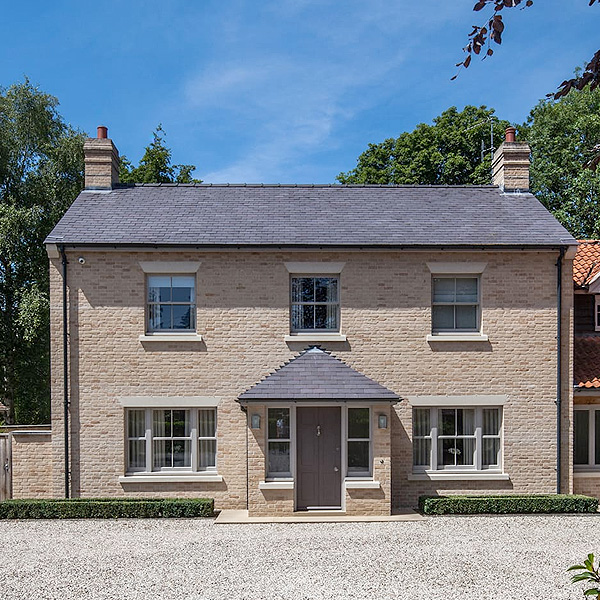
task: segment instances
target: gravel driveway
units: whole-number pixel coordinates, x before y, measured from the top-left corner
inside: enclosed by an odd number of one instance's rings
[[[600,515],[579,516],[437,517],[418,522],[318,524],[269,524],[215,525],[213,519],[201,520],[38,521],[0,522],[0,599],[131,599],[136,598],[207,599],[397,599],[573,599],[583,597],[579,589],[569,583],[565,569],[592,551],[600,555]]]

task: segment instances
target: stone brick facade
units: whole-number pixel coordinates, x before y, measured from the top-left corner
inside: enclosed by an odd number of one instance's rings
[[[12,486],[12,498],[18,499],[35,498],[48,498],[52,496],[52,448],[50,432],[21,432],[15,431],[10,434]]]
[[[321,347],[403,398],[394,406],[377,407],[377,412],[389,411],[389,429],[373,430],[374,479],[381,483],[380,489],[347,489],[344,496],[347,513],[386,514],[402,505],[414,507],[420,493],[556,492],[556,252],[463,252],[321,251],[147,252],[85,249],[68,252],[71,462],[72,496],[206,496],[214,498],[218,509],[244,509],[248,503],[253,514],[290,513],[294,508],[294,490],[260,490],[259,483],[265,479],[265,431],[248,429],[237,396],[307,347],[305,343],[284,341],[289,331],[289,277],[284,261],[345,262],[341,277],[341,330],[347,342],[321,342]],[[503,470],[509,480],[418,481],[412,479],[412,409],[407,397],[432,395],[505,395],[503,438]],[[172,396],[218,398],[218,440],[217,467],[221,482],[125,480],[125,420],[124,397],[166,398]],[[145,330],[145,275],[139,261],[201,261],[197,276],[197,330],[202,342],[139,341]],[[427,261],[487,262],[481,277],[482,332],[489,336],[489,341],[426,342],[431,330],[431,275]],[[62,283],[60,259],[51,258],[52,410],[52,494],[63,497]],[[572,491],[570,427],[572,408],[572,325],[571,261],[566,260],[563,269],[562,335],[563,373],[563,448],[562,491]],[[265,407],[252,407],[261,412],[265,424]]]

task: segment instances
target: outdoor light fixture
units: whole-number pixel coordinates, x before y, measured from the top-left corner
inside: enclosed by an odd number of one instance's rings
[[[251,417],[251,428],[254,429],[260,429],[260,423],[261,419],[260,414],[252,414]]]
[[[387,415],[383,414],[378,415],[378,425],[379,429],[387,429],[388,426]]]

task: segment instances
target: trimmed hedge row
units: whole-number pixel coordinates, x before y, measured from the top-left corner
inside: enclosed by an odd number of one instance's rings
[[[74,498],[76,499],[8,500],[0,501],[0,519],[75,519],[96,518],[100,519],[119,518],[180,518],[211,517],[214,513],[214,499],[158,499],[120,498],[100,499]]]
[[[419,508],[422,513],[432,515],[455,514],[517,514],[540,513],[593,513],[598,511],[598,499],[580,495],[506,495],[484,496],[420,496],[419,501]]]

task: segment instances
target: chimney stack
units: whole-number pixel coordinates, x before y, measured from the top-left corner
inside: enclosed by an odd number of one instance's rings
[[[516,131],[514,127],[508,127],[505,132],[505,140],[495,152],[493,158],[492,164],[493,184],[498,185],[503,192],[511,193],[518,192],[529,192],[530,146],[525,142],[516,142],[515,137]]]
[[[108,128],[100,125],[97,129],[97,138],[88,138],[84,143],[85,171],[85,189],[94,190],[109,190],[119,183],[119,154],[117,149],[113,143],[108,137]]]

